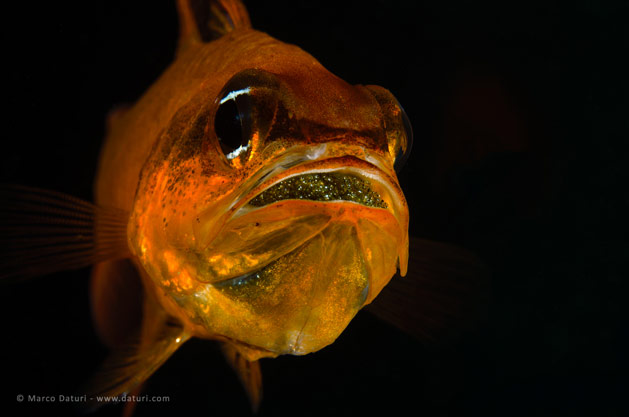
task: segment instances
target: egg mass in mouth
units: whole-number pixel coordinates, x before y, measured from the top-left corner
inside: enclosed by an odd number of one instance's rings
[[[251,200],[249,204],[256,207],[261,207],[282,200],[293,199],[319,201],[349,201],[370,207],[387,208],[387,204],[376,191],[374,191],[366,180],[358,176],[346,173],[334,172],[323,172],[321,173],[310,173],[288,178],[270,187]]]

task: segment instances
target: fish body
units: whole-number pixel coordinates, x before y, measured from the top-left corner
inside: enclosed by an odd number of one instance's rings
[[[138,393],[143,383],[185,342],[193,337],[216,340],[245,387],[255,409],[261,398],[260,358],[312,353],[334,342],[360,309],[367,306],[372,313],[422,339],[468,312],[453,316],[443,305],[458,305],[460,292],[473,294],[461,281],[471,277],[479,263],[465,251],[408,236],[409,212],[395,173],[410,152],[412,132],[404,111],[390,92],[378,86],[351,85],[330,73],[307,52],[251,28],[245,9],[238,0],[196,1],[178,0],[181,32],[176,60],[133,106],[112,112],[98,165],[94,205],[60,193],[29,188],[0,186],[0,229],[16,233],[1,235],[0,277],[21,278],[92,265],[91,298],[95,329],[113,353],[85,390],[90,398]],[[453,298],[444,297],[440,290],[449,286],[458,290]],[[391,277],[406,274],[408,260],[410,278]],[[409,242],[414,255],[409,259]]]
[[[402,109],[389,91],[377,86],[352,86],[329,72],[307,52],[252,29],[240,2],[224,1],[212,5],[231,22],[220,37],[209,42],[188,35],[195,30],[185,25],[186,2],[179,2],[183,31],[176,60],[134,106],[113,119],[101,154],[95,188],[96,204],[128,211],[127,241],[150,308],[143,308],[143,345],[148,346],[159,325],[148,316],[165,313],[181,326],[180,341],[192,336],[223,341],[247,361],[284,354],[307,354],[333,343],[359,309],[373,300],[399,268],[404,275],[408,254],[408,209],[393,167],[410,151],[410,128]],[[133,274],[112,264],[94,269],[92,288],[96,326],[107,341],[121,306],[100,294],[116,287],[116,280]],[[109,337],[110,346],[118,342]]]
[[[475,277],[476,260],[463,250],[408,236],[409,210],[395,174],[410,151],[411,129],[403,110],[392,94],[380,87],[351,85],[330,73],[307,52],[252,29],[242,3],[232,0],[202,1],[178,0],[182,34],[174,62],[134,105],[111,112],[98,166],[94,204],[52,191],[0,185],[0,279],[24,278],[92,265],[91,294],[92,316],[98,334],[112,353],[83,392],[87,398],[139,394],[145,381],[185,342],[193,337],[218,341],[224,356],[240,377],[254,408],[260,403],[262,382],[258,359],[286,354],[303,355],[332,344],[362,307],[424,341],[436,333],[459,326],[458,319],[471,317],[466,300],[479,300]]]

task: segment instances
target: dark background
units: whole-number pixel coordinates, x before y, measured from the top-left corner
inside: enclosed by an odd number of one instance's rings
[[[338,1],[247,2],[254,27],[307,50],[333,72],[353,84],[378,84],[390,89],[404,106],[416,132],[413,153],[400,177],[411,209],[411,232],[415,235],[459,244],[476,252],[493,271],[493,293],[488,319],[446,344],[423,344],[362,312],[333,345],[307,357],[284,357],[262,362],[265,395],[259,415],[350,415],[377,412],[389,415],[462,416],[618,416],[628,413],[628,329],[624,312],[629,264],[627,171],[628,107],[626,2],[571,1],[560,4],[546,1],[506,2]],[[1,181],[50,188],[89,199],[107,112],[117,104],[134,102],[172,60],[177,33],[174,1],[41,2],[2,5],[2,40]],[[90,326],[87,270],[56,274],[0,289],[2,328],[0,414],[43,415],[69,411],[63,404],[17,403],[16,394],[69,395],[94,372],[106,354]],[[193,340],[176,353],[149,381],[147,393],[171,396],[168,404],[139,404],[137,416],[181,412],[217,416],[249,415],[249,407],[237,380],[211,342]],[[96,415],[119,415],[117,407],[104,407]]]

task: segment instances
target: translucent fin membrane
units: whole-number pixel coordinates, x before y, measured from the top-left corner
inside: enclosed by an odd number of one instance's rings
[[[86,411],[92,411],[110,401],[112,397],[117,397],[135,392],[177,349],[191,337],[177,323],[169,322],[159,329],[159,333],[150,341],[142,340],[115,350],[105,361],[100,370],[88,383],[82,390],[89,400],[85,406]]]
[[[127,213],[119,209],[99,207],[71,196],[52,191],[13,185],[0,185],[0,279],[23,279],[59,271],[79,268],[110,259],[117,259],[130,256],[126,237]]]
[[[311,173],[288,178],[274,185],[260,194],[250,201],[251,205],[261,207],[281,200],[292,199],[297,199],[319,201],[352,201],[366,206],[382,208],[388,208],[386,204],[378,193],[372,190],[368,182],[358,176],[332,172],[330,173]]]
[[[472,253],[464,249],[454,246],[422,239],[410,238],[408,274],[404,277],[394,276],[372,303],[365,308],[378,317],[423,341],[438,342],[447,342],[454,339],[480,322],[486,314],[490,292],[488,271],[482,262]]]
[[[253,412],[256,413],[259,407],[260,402],[262,398],[262,376],[259,361],[249,361],[242,356],[234,346],[228,343],[221,343],[222,350],[230,366],[236,371],[241,382],[247,393]]]

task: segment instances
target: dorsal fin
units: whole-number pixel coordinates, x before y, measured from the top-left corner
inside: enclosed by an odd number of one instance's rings
[[[250,19],[246,9],[240,0],[177,0],[177,6],[179,15],[180,29],[180,34],[178,52],[192,45],[211,41],[218,38],[231,31],[238,29],[246,29],[251,27]]]

